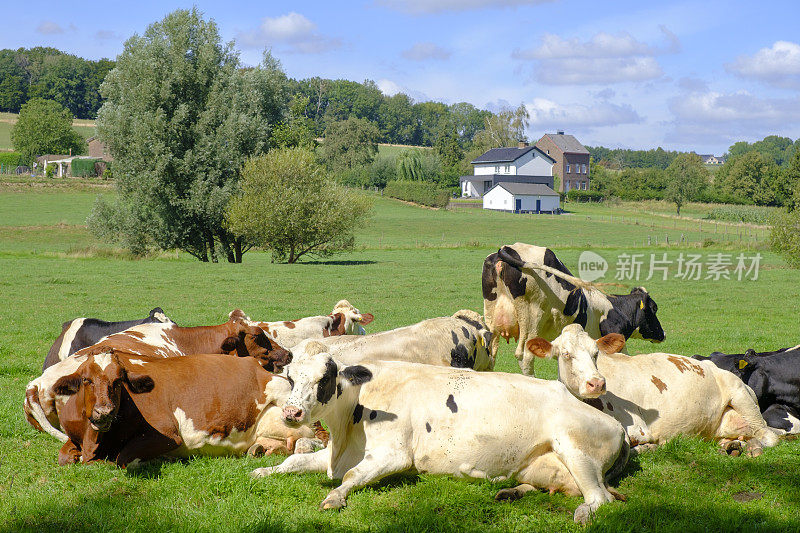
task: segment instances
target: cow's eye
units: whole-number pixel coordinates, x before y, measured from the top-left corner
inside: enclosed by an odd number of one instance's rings
[[[84,377],[82,380],[84,384],[90,384],[91,382],[90,378]]]
[[[569,359],[571,358],[571,354],[570,353],[565,351],[566,352],[562,352],[562,357],[565,359]]]

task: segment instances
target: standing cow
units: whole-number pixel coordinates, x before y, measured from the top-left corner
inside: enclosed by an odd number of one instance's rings
[[[606,295],[595,289],[577,287],[585,283],[573,276],[550,249],[521,243],[504,246],[496,253],[489,255],[484,262],[482,280],[485,320],[493,335],[491,349],[492,357],[496,357],[500,337],[507,339],[511,337],[518,341],[515,354],[523,374],[533,376],[535,357],[526,347],[529,340],[536,337],[554,340],[567,324],[580,324],[594,339],[609,333],[621,333],[625,338],[634,337],[660,342],[665,339],[664,331],[656,315],[657,305],[644,288],[634,288],[629,295]]]
[[[599,506],[619,496],[606,484],[606,478],[619,474],[626,464],[629,447],[620,423],[574,398],[560,382],[538,380],[512,374],[475,372],[471,370],[392,361],[373,362],[348,366],[321,352],[301,357],[286,368],[293,389],[283,409],[284,421],[294,427],[321,418],[330,429],[331,440],[327,449],[315,453],[292,456],[278,466],[253,470],[256,478],[275,473],[326,472],[330,478],[343,480],[321,503],[321,509],[342,509],[350,492],[389,475],[409,470],[499,481],[515,477],[522,485],[498,492],[497,499],[516,499],[535,487],[584,496],[584,503],[575,511],[575,520],[584,523]]]
[[[716,351],[708,357],[694,356],[695,359],[710,361],[720,368],[729,371],[738,377],[752,389],[756,396],[762,415],[769,426],[782,432],[793,434],[800,433],[800,346],[769,352],[758,353],[751,349],[742,354],[726,354]]]
[[[61,361],[83,348],[93,345],[106,336],[123,331],[136,325],[151,323],[174,323],[164,313],[159,306],[150,311],[149,316],[140,320],[113,322],[92,318],[78,318],[65,322],[62,326],[62,332],[51,347],[44,362],[43,371],[49,367]]]
[[[626,341],[622,335],[613,333],[594,340],[576,323],[564,328],[562,334],[551,343],[540,337],[529,341],[528,349],[538,357],[558,358],[558,377],[575,396],[584,399],[622,423],[633,445],[661,444],[679,435],[693,435],[713,440],[754,439],[750,451],[758,453],[762,445],[773,446],[778,442],[776,433],[767,426],[759,411],[754,393],[731,373],[720,369],[708,361],[698,362],[688,357],[664,353],[639,354],[633,357],[619,353]]]

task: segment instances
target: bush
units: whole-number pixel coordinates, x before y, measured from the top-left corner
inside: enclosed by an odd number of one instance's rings
[[[580,190],[574,189],[567,192],[566,195],[567,200],[581,203],[592,202],[602,202],[605,196],[601,191],[585,190]]]
[[[796,268],[800,267],[800,212],[794,211],[792,212],[781,212],[775,215],[772,220],[773,225],[770,236],[770,246],[772,250],[782,255],[790,265]]]
[[[739,222],[757,224],[769,224],[771,217],[777,212],[775,208],[740,205],[723,205],[712,208],[712,211],[705,216],[705,219],[733,222]]]
[[[52,164],[51,164],[46,167],[45,176],[48,178],[54,178],[56,174],[57,166],[58,165]]]
[[[98,159],[83,158],[79,159],[73,159],[71,163],[71,175],[74,177],[81,177],[96,176],[95,164],[100,160]]]
[[[21,153],[17,152],[0,152],[0,164],[4,167],[16,168],[16,167],[24,164],[23,158]]]
[[[442,189],[437,184],[421,181],[408,181],[396,180],[388,183],[383,191],[387,196],[424,205],[434,207],[444,207],[448,204],[451,194],[449,189]]]

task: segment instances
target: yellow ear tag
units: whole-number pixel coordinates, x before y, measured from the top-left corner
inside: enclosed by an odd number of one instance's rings
[[[484,344],[484,340],[482,336],[478,336],[477,340],[478,344],[478,345],[483,346]]]
[[[644,304],[643,301],[640,301],[640,309],[643,309],[644,308]]]
[[[748,362],[744,360],[740,360],[738,364],[738,366],[740,370],[747,366],[748,364]]]

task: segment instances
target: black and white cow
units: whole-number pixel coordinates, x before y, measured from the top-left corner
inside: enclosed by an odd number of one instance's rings
[[[754,391],[763,417],[770,427],[792,434],[800,433],[800,346],[775,351],[758,353],[749,348],[744,354],[725,354],[721,352],[714,352],[708,357],[694,355],[694,359],[711,361],[718,367],[736,375]]]
[[[80,349],[96,344],[99,340],[109,335],[120,332],[137,325],[149,323],[172,323],[172,320],[168,318],[159,306],[151,310],[148,317],[138,320],[111,322],[93,318],[78,318],[65,322],[62,326],[62,332],[51,347],[44,362],[43,371],[68,357]]]
[[[492,334],[491,357],[496,357],[500,336],[508,340],[513,336],[518,342],[515,353],[523,373],[530,376],[534,375],[534,355],[525,346],[530,339],[540,337],[551,341],[557,337],[566,325],[574,323],[581,325],[591,337],[597,338],[610,333],[620,333],[626,338],[641,338],[656,342],[664,341],[665,335],[657,316],[657,305],[644,288],[636,287],[628,295],[606,295],[597,290],[577,287],[583,281],[572,276],[569,271],[550,249],[516,242],[510,246],[504,246],[486,258],[483,265],[482,284],[484,303],[484,319]]]

